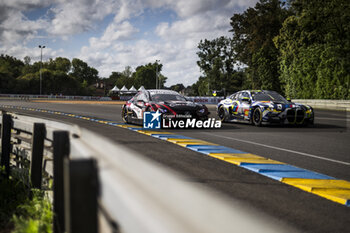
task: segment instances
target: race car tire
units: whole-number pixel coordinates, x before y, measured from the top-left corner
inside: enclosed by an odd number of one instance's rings
[[[257,126],[261,126],[262,124],[262,112],[260,108],[258,107],[254,109],[252,117],[252,121],[253,125]]]
[[[218,115],[219,119],[223,122],[225,122],[227,117],[226,116],[225,110],[223,106],[221,105],[218,109]]]
[[[129,123],[128,118],[128,113],[126,107],[123,107],[122,110],[122,119],[124,123]]]

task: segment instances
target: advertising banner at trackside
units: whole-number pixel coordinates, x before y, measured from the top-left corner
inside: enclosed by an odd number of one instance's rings
[[[186,99],[193,102],[197,103],[206,104],[218,104],[222,99],[223,101],[224,97],[216,97],[212,96],[208,97],[202,96],[186,96]],[[126,101],[132,98],[134,96],[120,96],[120,100],[122,100]]]
[[[134,96],[129,95],[124,95],[126,96],[121,96],[120,95],[119,100],[127,101],[129,100]]]
[[[223,96],[219,97],[211,97],[199,96],[195,96],[193,97],[189,96],[185,98],[187,99],[194,102],[204,104],[217,104],[222,100],[225,98]]]
[[[221,121],[214,118],[209,118],[205,120],[201,120],[185,115],[163,115],[158,111],[156,112],[144,112],[143,119],[143,128],[148,129],[194,129],[205,128],[203,129],[216,128],[221,128]]]

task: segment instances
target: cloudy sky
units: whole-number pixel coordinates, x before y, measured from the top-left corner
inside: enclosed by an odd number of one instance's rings
[[[40,50],[37,45],[45,45],[46,47],[43,51],[43,60],[56,57],[79,58],[98,70],[101,77],[108,77],[112,71],[123,71],[126,66],[135,67],[159,60],[163,65],[162,74],[168,77],[167,86],[179,83],[189,85],[195,82],[201,74],[196,62],[198,59],[196,54],[198,42],[202,39],[213,39],[220,36],[231,36],[230,29],[230,17],[235,13],[241,13],[248,7],[253,7],[257,1],[253,0],[73,0],[0,0],[0,53],[14,56],[21,59],[28,55],[34,62],[40,60]]]

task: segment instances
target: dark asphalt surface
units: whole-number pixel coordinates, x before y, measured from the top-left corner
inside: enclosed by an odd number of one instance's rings
[[[63,116],[20,110],[15,111],[48,118],[52,118],[67,122],[74,123],[103,135],[134,150],[155,161],[176,171],[186,177],[189,182],[200,183],[217,191],[225,194],[230,198],[241,200],[248,205],[294,227],[301,232],[350,232],[350,208],[306,192],[214,158],[186,149],[182,147],[125,129],[100,124]],[[350,181],[350,146],[349,115],[343,112],[316,110],[315,125],[307,128],[291,127],[255,127],[244,124],[224,123],[222,129],[208,130],[174,130],[175,133],[216,143],[225,146],[277,160],[344,180]],[[53,110],[117,121],[121,121],[120,115],[121,105],[94,105],[38,103],[0,100],[0,104],[5,104]],[[214,106],[210,106],[212,116],[215,116]]]

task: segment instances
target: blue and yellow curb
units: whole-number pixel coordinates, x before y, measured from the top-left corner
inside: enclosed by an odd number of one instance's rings
[[[186,148],[235,165],[241,167],[259,174],[292,186],[335,202],[350,207],[350,182],[332,177],[326,175],[290,165],[281,162],[238,150],[202,140],[167,132],[156,130],[145,129],[139,126],[111,121],[104,119],[97,119],[85,116],[80,116],[75,114],[49,110],[7,105],[0,105],[0,107],[26,110],[67,116],[70,117],[127,129],[156,138],[173,143]]]

